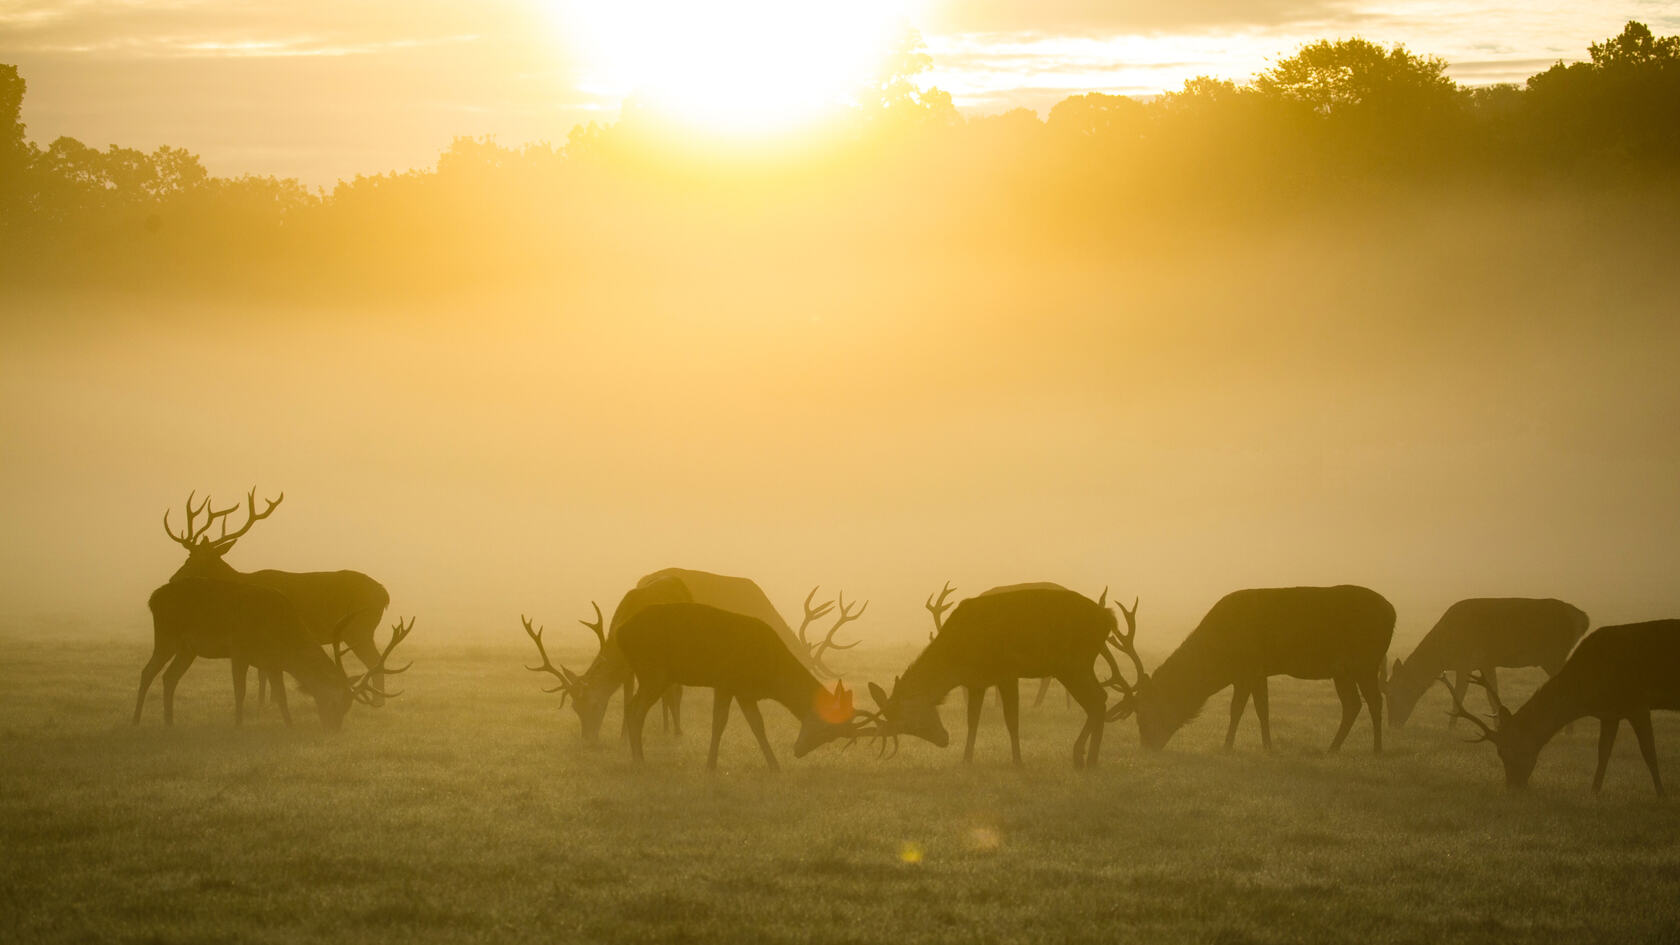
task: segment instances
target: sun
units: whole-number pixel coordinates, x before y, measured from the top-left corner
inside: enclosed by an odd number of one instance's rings
[[[554,8],[563,39],[580,66],[585,90],[606,97],[634,97],[683,123],[717,133],[735,135],[777,134],[821,121],[848,103],[860,87],[875,77],[884,58],[903,35],[915,0],[856,0],[818,3],[796,0],[560,0]]]

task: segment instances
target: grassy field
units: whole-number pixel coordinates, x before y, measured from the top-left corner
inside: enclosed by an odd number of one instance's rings
[[[235,731],[226,662],[199,663],[181,684],[176,727],[164,728],[157,685],[138,729],[128,719],[147,640],[51,645],[21,630],[0,636],[0,940],[9,942],[436,941],[909,942],[1680,941],[1680,805],[1656,800],[1630,732],[1624,732],[1602,796],[1589,793],[1597,725],[1581,724],[1544,753],[1530,793],[1507,795],[1491,747],[1464,745],[1445,731],[1438,692],[1376,758],[1363,719],[1340,757],[1323,753],[1338,716],[1328,683],[1274,682],[1274,753],[1262,754],[1251,715],[1232,754],[1220,750],[1226,706],[1222,695],[1161,754],[1142,753],[1132,724],[1110,727],[1101,769],[1079,774],[1068,764],[1077,718],[1056,693],[1041,710],[1024,710],[1024,768],[1012,768],[994,698],[987,711],[976,765],[918,742],[882,763],[860,747],[792,760],[793,720],[775,706],[765,711],[786,770],[770,775],[737,713],[725,737],[723,771],[704,772],[709,693],[690,693],[682,739],[652,735],[647,765],[634,769],[617,737],[590,749],[522,665],[524,640],[514,625],[505,645],[446,644],[416,636],[404,696],[381,710],[355,709],[338,735],[323,734],[306,697],[296,697],[299,726],[286,730],[271,710]],[[891,677],[911,651],[881,650],[852,659],[850,684]],[[1659,716],[1657,742],[1673,779],[1680,779],[1680,718]],[[1537,683],[1539,674],[1509,673],[1511,702]],[[945,707],[946,723],[960,739],[960,696]]]

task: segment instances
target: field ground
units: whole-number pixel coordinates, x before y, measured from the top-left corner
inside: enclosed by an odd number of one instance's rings
[[[637,770],[616,736],[591,749],[520,662],[527,657],[515,625],[505,646],[415,642],[404,695],[382,710],[354,709],[339,735],[322,733],[306,696],[295,697],[299,726],[286,730],[271,709],[236,731],[226,662],[199,663],[181,683],[176,727],[164,728],[157,684],[139,729],[128,724],[144,642],[49,644],[22,630],[0,636],[0,939],[8,942],[437,941],[927,942],[1680,941],[1680,803],[1656,800],[1630,732],[1624,731],[1602,796],[1589,793],[1597,725],[1581,724],[1543,753],[1531,792],[1507,795],[1492,748],[1447,734],[1438,702],[1427,703],[1377,758],[1363,718],[1340,757],[1324,753],[1338,714],[1330,685],[1281,680],[1273,685],[1275,752],[1262,754],[1251,715],[1233,753],[1223,753],[1224,695],[1161,754],[1143,754],[1131,723],[1110,728],[1098,771],[1078,774],[1068,764],[1077,719],[1056,693],[1041,710],[1024,710],[1025,767],[1013,769],[994,699],[988,706],[976,765],[960,764],[960,741],[945,751],[907,742],[897,758],[878,762],[861,746],[791,759],[794,722],[777,707],[765,707],[785,771],[768,774],[738,713],[725,736],[723,771],[704,772],[709,693],[690,693],[681,740],[651,734],[649,763]],[[880,650],[851,661],[851,684],[890,679],[911,651]],[[1672,783],[1680,783],[1680,718],[1660,716],[1656,738]],[[1540,680],[1538,672],[1507,674],[1512,703]],[[959,695],[943,711],[956,739],[962,725]]]

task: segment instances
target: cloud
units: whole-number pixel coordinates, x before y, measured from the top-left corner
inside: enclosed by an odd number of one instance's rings
[[[1344,22],[1356,5],[1350,0],[1186,0],[1164,3],[1159,0],[1043,0],[1034,3],[1017,0],[967,0],[941,4],[930,13],[929,31],[971,33],[1030,33],[1068,35],[1128,33],[1132,34],[1254,28],[1276,29]]]

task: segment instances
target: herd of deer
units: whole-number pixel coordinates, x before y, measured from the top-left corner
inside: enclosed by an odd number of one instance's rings
[[[597,741],[610,698],[624,690],[624,728],[634,760],[642,761],[645,716],[659,702],[668,726],[681,733],[681,686],[714,689],[709,768],[714,768],[732,702],[740,707],[771,769],[778,767],[757,703],[779,702],[800,721],[795,758],[833,740],[876,739],[883,755],[905,734],[945,747],[950,741],[937,707],[958,687],[967,695],[966,761],[972,760],[984,695],[998,689],[1014,761],[1019,762],[1019,680],[1057,680],[1086,716],[1072,748],[1075,767],[1096,765],[1106,723],[1135,717],[1143,745],[1158,750],[1222,688],[1233,690],[1225,746],[1230,749],[1249,700],[1253,701],[1263,745],[1270,749],[1269,676],[1333,680],[1343,711],[1330,750],[1342,745],[1365,706],[1372,721],[1374,751],[1381,752],[1385,700],[1391,727],[1400,728],[1433,682],[1447,686],[1456,719],[1469,720],[1498,751],[1510,788],[1525,787],[1543,745],[1572,720],[1590,716],[1601,721],[1594,791],[1600,788],[1619,725],[1631,724],[1658,794],[1663,794],[1651,725],[1651,710],[1680,710],[1680,619],[1602,627],[1586,637],[1587,614],[1555,599],[1477,598],[1453,604],[1407,659],[1386,666],[1396,612],[1381,594],[1356,586],[1247,589],[1223,596],[1174,652],[1149,674],[1136,648],[1137,610],[1048,583],[1005,585],[952,605],[949,583],[925,602],[935,627],[926,646],[889,690],[870,682],[874,709],[860,709],[832,670],[826,656],[857,644],[835,642],[839,628],[859,618],[867,606],[806,598],[798,631],[789,627],[759,587],[749,580],[680,568],[650,573],[625,594],[608,622],[597,604],[590,627],[600,648],[582,674],[551,662],[541,628],[522,620],[542,662],[527,669],[553,675],[562,705],[571,702],[587,742]],[[150,597],[155,649],[142,672],[134,719],[138,725],[149,683],[164,665],[165,720],[172,720],[174,688],[196,657],[232,660],[237,722],[242,717],[246,669],[255,666],[289,724],[282,676],[289,673],[314,699],[325,726],[336,729],[353,703],[381,704],[387,659],[414,625],[400,620],[383,648],[373,638],[389,598],[380,584],[357,572],[237,572],[222,559],[235,542],[278,507],[283,495],[258,512],[253,489],[242,526],[228,532],[228,518],[235,510],[187,500],[184,531],[164,530],[189,553],[186,563]],[[1508,711],[1498,697],[1496,668],[1540,666],[1549,677],[1521,709]],[[1486,722],[1463,705],[1468,685],[1483,687],[1493,713]],[[364,664],[353,677],[342,663],[347,648]],[[818,635],[810,624],[832,613],[836,620]],[[1126,680],[1115,653],[1132,663],[1133,680]]]

